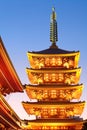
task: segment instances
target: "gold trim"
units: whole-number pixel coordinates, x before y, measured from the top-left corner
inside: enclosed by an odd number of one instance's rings
[[[59,107],[64,106],[70,106],[75,105],[76,106],[81,105],[85,105],[85,101],[81,102],[64,102],[66,103],[63,102],[59,103],[61,102],[54,103],[56,102],[52,103],[54,102],[50,103],[52,102],[48,103],[47,102],[45,103],[41,102],[43,103],[38,102],[40,103],[36,102],[37,103],[33,102],[32,103],[30,102],[22,102],[23,106],[25,107],[26,105],[27,108],[30,107],[28,108],[33,107],[44,107],[49,108],[51,106],[52,107],[56,106],[57,107],[61,106]]]
[[[82,83],[81,85],[77,85],[71,86],[73,85],[69,86],[70,85],[66,86],[65,85],[63,86],[57,85],[59,86],[55,85],[57,86],[54,85],[50,86],[51,85],[47,86],[46,85],[42,86],[40,85],[36,86],[32,85],[27,85],[25,86],[25,90],[28,89],[26,90],[31,89],[39,89],[44,90],[46,87],[47,90],[51,89],[49,90],[54,89],[60,89],[58,90],[63,89],[73,89],[78,88],[76,89],[83,88],[84,88],[84,85]],[[54,86],[55,86],[55,87],[54,88]]]
[[[81,67],[74,69],[61,69],[63,70],[59,69],[36,69],[26,68],[26,71],[27,73],[32,72],[37,73],[35,72],[39,73],[43,73],[45,72],[52,73],[58,73],[62,72],[60,73],[69,72],[76,72],[80,71],[81,73]]]
[[[54,125],[61,126],[71,126],[76,125],[83,124],[83,121],[72,120],[72,121],[69,120],[64,122],[60,121],[56,122],[58,121],[54,122],[50,122],[46,120],[46,122],[41,121],[43,122],[39,121],[41,122],[37,121],[32,121],[28,122],[28,126],[29,125],[33,126],[31,125],[35,126],[39,126],[37,125],[41,126],[45,126],[43,125],[50,126],[56,126]]]

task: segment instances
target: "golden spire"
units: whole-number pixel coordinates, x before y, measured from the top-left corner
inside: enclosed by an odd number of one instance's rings
[[[52,43],[51,48],[57,48],[56,41],[58,41],[57,32],[57,26],[56,17],[55,8],[52,8],[51,20],[50,25],[50,40]]]

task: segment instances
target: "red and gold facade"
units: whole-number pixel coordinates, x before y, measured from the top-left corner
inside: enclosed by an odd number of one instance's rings
[[[79,101],[83,88],[83,84],[79,84],[81,69],[78,65],[80,54],[80,52],[70,51],[63,50],[57,47],[56,42],[58,38],[57,37],[57,30],[56,15],[54,9],[53,10],[51,18],[51,23],[50,40],[53,44],[48,49],[36,52],[29,52],[27,53],[28,59],[30,63],[30,68],[26,68],[26,72],[31,83],[31,84],[25,86],[26,92],[29,97],[31,100],[31,102],[22,102],[24,108],[29,115],[35,115],[36,119],[28,121],[27,120],[27,124],[26,129],[33,130],[62,130],[71,129],[69,130],[76,129],[81,129],[83,124],[83,119],[80,118],[81,115],[83,111],[85,103],[84,101]]]
[[[83,124],[83,119],[81,118],[80,117],[83,111],[85,103],[84,101],[80,101],[80,99],[84,85],[79,83],[81,73],[81,69],[78,65],[80,54],[80,52],[70,51],[63,50],[57,47],[56,42],[58,40],[57,33],[57,26],[55,10],[53,8],[52,16],[51,14],[50,35],[50,40],[53,44],[48,49],[36,52],[29,52],[27,53],[28,59],[30,63],[30,68],[26,68],[26,72],[28,76],[31,83],[32,84],[26,85],[25,86],[25,90],[31,101],[32,102],[22,102],[24,108],[29,115],[33,115],[37,118],[36,119],[25,121],[27,120],[21,120],[7,102],[4,97],[8,94],[16,92],[23,92],[23,87],[11,61],[0,36],[0,130],[65,130],[74,130],[81,129]]]

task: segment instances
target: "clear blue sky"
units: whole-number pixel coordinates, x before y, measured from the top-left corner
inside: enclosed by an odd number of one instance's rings
[[[10,57],[15,68],[22,83],[22,84],[26,84],[29,83],[25,70],[26,67],[29,67],[29,63],[26,55],[27,51],[31,51],[42,50],[48,48],[51,44],[49,39],[50,15],[52,11],[52,7],[54,6],[56,10],[57,16],[58,30],[58,34],[59,40],[57,43],[58,46],[63,49],[70,50],[80,51],[81,54],[79,64],[82,68],[82,72],[81,76],[80,81],[79,83],[83,83],[84,84],[84,88],[81,100],[86,100],[87,102],[87,0],[0,0],[0,34]],[[14,95],[11,95],[7,97],[8,102],[12,105],[15,106],[17,100],[20,101],[20,99],[15,99],[18,97]],[[84,118],[87,118],[87,107],[85,107],[84,116]],[[22,94],[18,94],[21,95],[21,100],[26,100],[24,95],[24,98]],[[15,112],[18,108],[18,104],[16,109],[15,107]],[[13,98],[15,103],[13,105]]]

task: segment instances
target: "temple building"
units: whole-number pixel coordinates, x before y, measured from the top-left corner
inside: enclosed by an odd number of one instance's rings
[[[26,68],[26,72],[28,76],[29,80],[31,84],[27,85],[25,85],[25,89],[27,94],[31,100],[31,102],[22,102],[24,108],[29,115],[35,115],[36,119],[26,121],[27,125],[26,129],[33,130],[73,130],[82,129],[83,121],[83,119],[79,117],[82,113],[84,108],[85,102],[86,101],[79,101],[83,88],[83,84],[78,83],[80,78],[81,70],[81,69],[78,65],[80,53],[79,51],[69,51],[61,49],[56,45],[57,40],[58,42],[57,32],[57,28],[56,13],[54,7],[52,10],[50,26],[50,36],[51,46],[47,49],[46,50],[29,52],[27,53],[28,59],[30,63],[30,68]]]
[[[10,106],[5,99],[5,96],[8,94],[18,92],[23,92],[23,87],[21,82],[16,72],[12,63],[6,50],[2,41],[1,36],[0,39],[0,130],[16,130],[20,129],[22,124],[22,120],[20,118],[14,111]]]
[[[56,14],[54,7],[52,10],[50,25],[50,36],[51,46],[47,49],[39,51],[37,51],[27,52],[27,56],[30,64],[30,68],[26,68],[26,72],[28,76],[30,83],[31,84],[22,85],[22,84],[12,63],[6,50],[2,40],[0,36],[0,130],[77,130],[77,129],[81,130],[84,122],[84,120],[80,117],[84,109],[85,103],[85,101],[80,101],[80,97],[81,97],[84,85],[79,83],[81,73],[81,69],[78,65],[80,56],[80,52],[78,51],[72,51],[64,50],[59,48],[56,43],[58,40]],[[32,115],[35,116],[35,119],[29,120],[22,120],[15,112],[7,102],[4,97],[8,94],[17,92],[24,93],[24,89],[30,100],[26,102],[22,102],[23,107],[28,114],[28,115]]]

